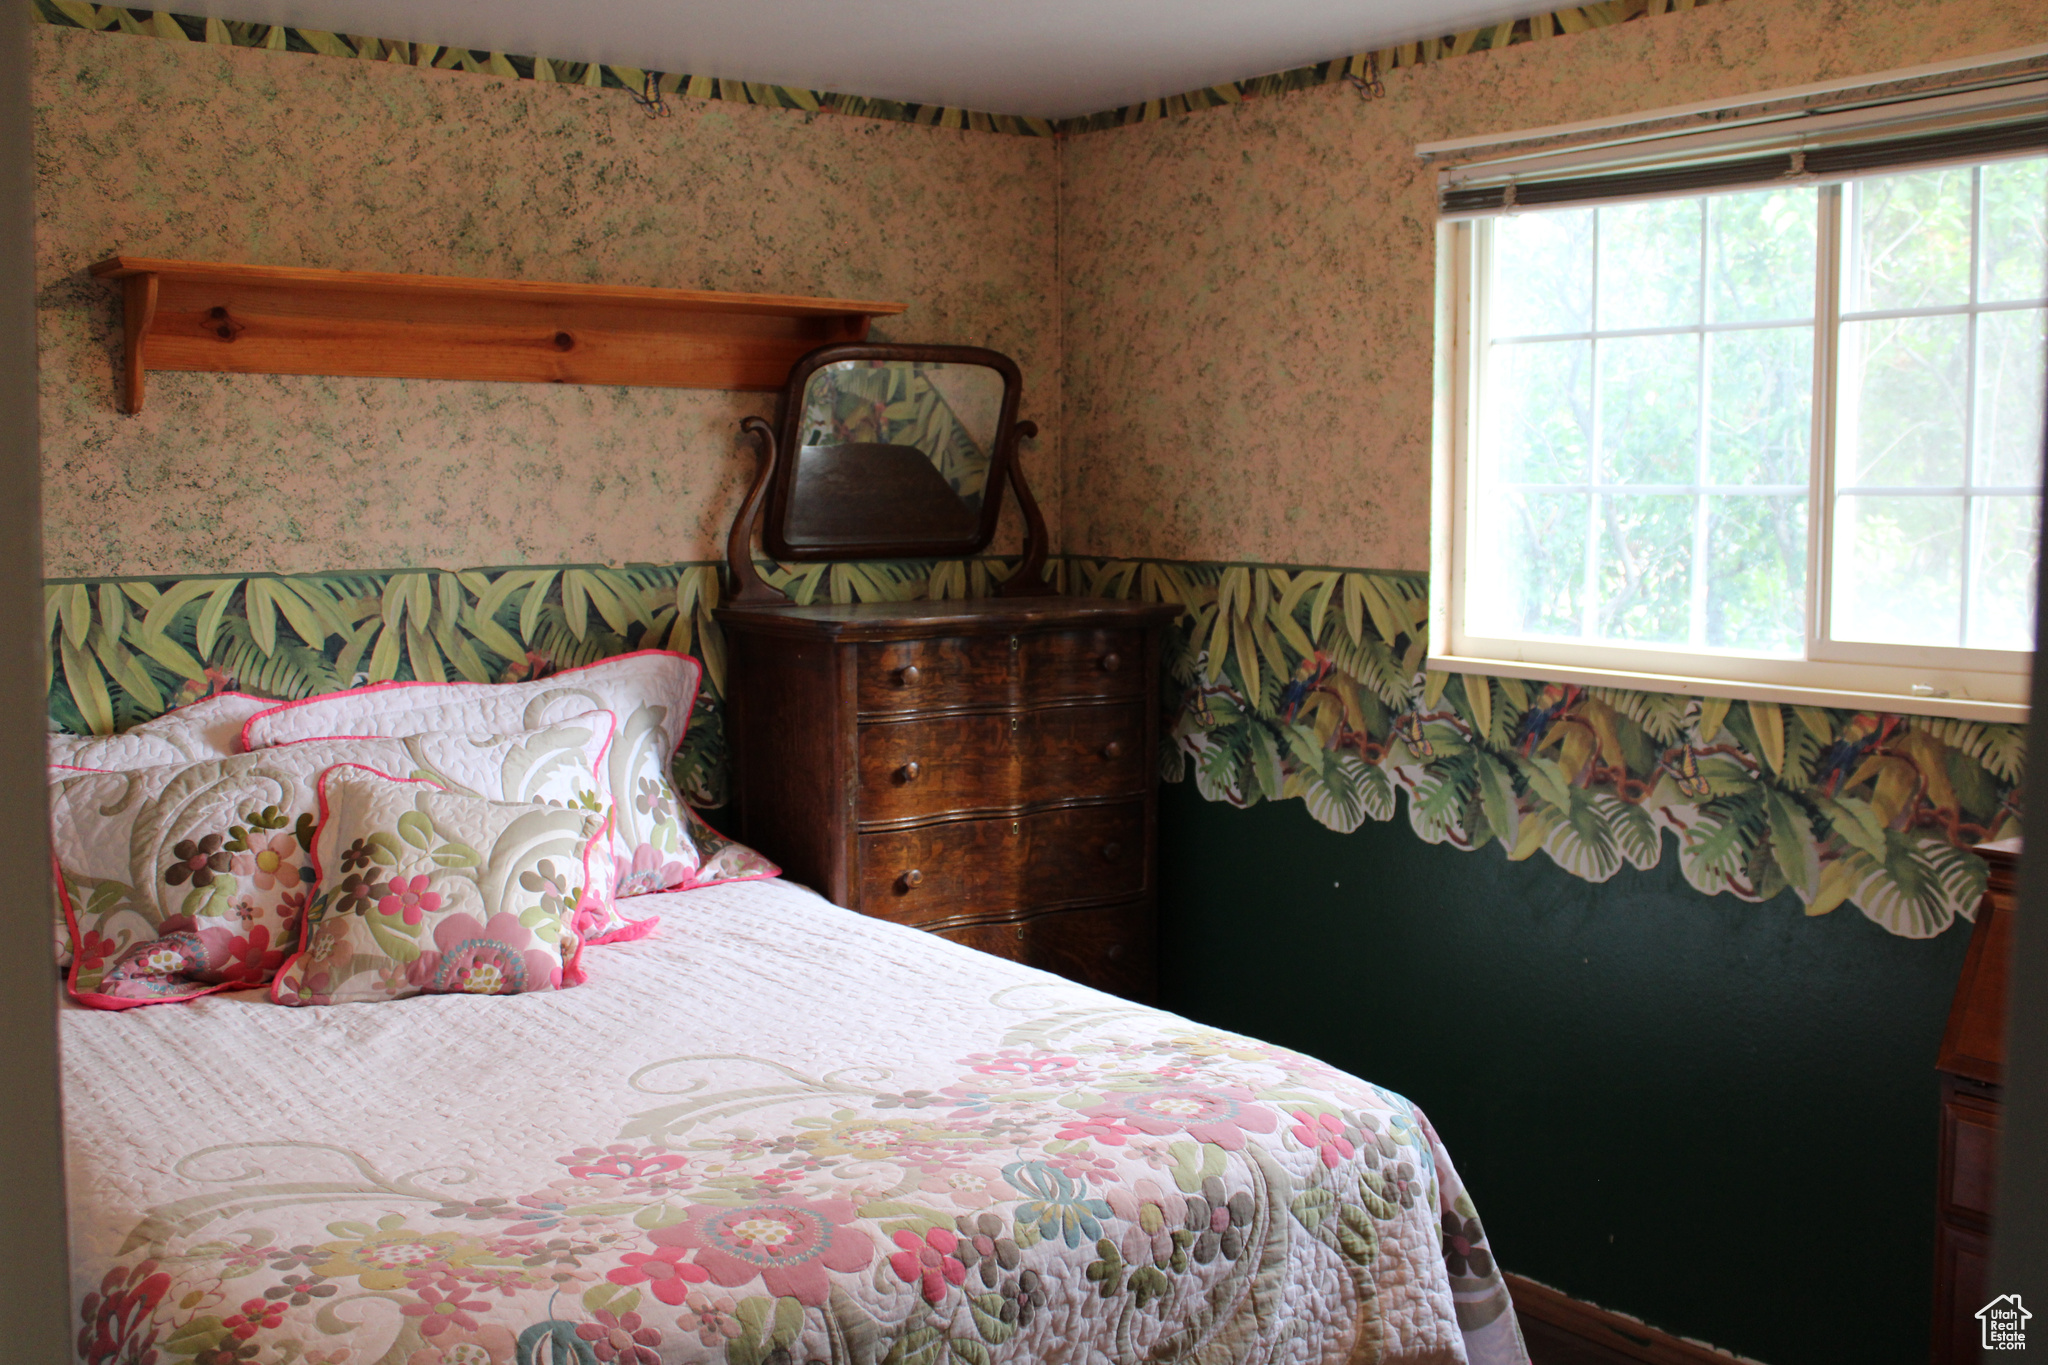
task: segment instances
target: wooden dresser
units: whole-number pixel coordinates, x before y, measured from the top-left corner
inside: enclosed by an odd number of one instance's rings
[[[737,605],[719,610],[728,648],[728,741],[733,759],[735,835],[781,864],[787,875],[844,906],[913,926],[1134,999],[1150,1000],[1156,977],[1154,860],[1159,719],[1158,636],[1177,608],[1093,599],[1024,598],[831,606]]]
[[[2014,874],[2021,841],[2013,839],[1977,847],[1990,866],[1989,884],[1974,926],[1937,1061],[1941,1090],[1941,1122],[1932,1361],[1937,1365],[1959,1365],[1980,1359],[1982,1334],[1975,1313],[1988,1302],[1989,1228],[1994,1201],[1997,1134],[2000,1123],[2006,993],[2014,900]]]

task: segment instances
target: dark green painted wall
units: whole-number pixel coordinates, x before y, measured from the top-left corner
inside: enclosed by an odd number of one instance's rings
[[[1503,1267],[1664,1328],[1778,1365],[1925,1361],[1927,1355],[1937,1128],[1935,1053],[1966,944],[1967,924],[1929,942],[1893,937],[1850,909],[1809,920],[1790,894],[1762,906],[1698,893],[1685,884],[1669,841],[1659,868],[1592,885],[1565,875],[1543,858],[1512,864],[1497,845],[1472,854],[1420,842],[1400,817],[1341,836],[1320,827],[1297,801],[1239,810],[1205,801],[1186,783],[1165,787],[1162,800],[1163,1004],[1199,1020],[1290,1045],[1405,1094],[1427,1112],[1472,1191]]]

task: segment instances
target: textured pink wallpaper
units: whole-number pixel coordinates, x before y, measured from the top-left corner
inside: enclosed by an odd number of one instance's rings
[[[1321,564],[1409,570],[1427,569],[1435,262],[1434,177],[1412,155],[1416,143],[1619,114],[2048,41],[2048,5],[2000,0],[1733,0],[1706,8],[1386,74],[1383,100],[1338,85],[1074,138],[1063,146],[1062,258],[1065,343],[1066,551],[1078,555]]]
[[[753,458],[733,437],[739,416],[769,410],[766,396],[638,389],[158,374],[141,417],[114,410],[119,306],[83,267],[113,251],[269,263],[899,298],[911,306],[877,335],[994,345],[1024,364],[1027,410],[1045,433],[1025,457],[1060,548],[1077,555],[1332,564],[1410,571],[1426,567],[1434,253],[1433,177],[1411,155],[1415,142],[1609,114],[2021,46],[2048,38],[2048,7],[1997,0],[1730,0],[1706,8],[1387,73],[1383,100],[1338,85],[1053,142],[681,98],[652,119],[625,93],[60,29],[36,30],[47,573],[58,576],[711,558]]]
[[[115,252],[206,260],[893,299],[911,306],[876,336],[991,345],[1016,357],[1026,374],[1025,410],[1046,433],[1026,454],[1028,472],[1054,526],[1060,517],[1053,146],[1051,141],[677,98],[668,118],[650,118],[626,93],[37,26],[35,38],[46,574],[64,576],[713,558],[754,459],[733,435],[742,415],[770,410],[768,396],[679,390],[153,373],[145,413],[124,417],[114,406],[120,318],[116,291],[83,275],[86,265]]]

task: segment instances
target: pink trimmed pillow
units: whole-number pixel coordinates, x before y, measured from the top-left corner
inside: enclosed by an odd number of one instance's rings
[[[514,735],[484,736],[440,731],[389,738],[370,735],[288,741],[257,752],[275,752],[313,745],[336,761],[362,762],[366,767],[430,779],[450,791],[504,802],[578,806],[610,819],[604,773],[617,722],[611,711],[590,711],[552,725]],[[643,938],[659,924],[658,914],[632,920],[619,911],[616,895],[615,844],[608,834],[593,856],[593,880],[582,881],[584,906],[597,914],[584,933],[585,945],[601,945]],[[402,746],[415,762],[403,769],[391,766],[385,752],[392,745]],[[360,754],[350,754],[350,745],[366,746]]]
[[[779,869],[755,852],[718,835],[678,797],[668,767],[683,738],[702,672],[695,659],[667,650],[642,650],[517,684],[392,683],[327,694],[276,706],[249,719],[241,740],[250,751],[295,740],[343,734],[397,736],[444,730],[532,728],[571,713],[601,706],[619,717],[617,735],[604,767],[602,796],[612,817],[617,897],[774,876]]]
[[[605,841],[605,821],[594,812],[556,806],[496,802],[341,764],[322,774],[313,858],[322,889],[307,919],[302,949],[276,973],[271,998],[283,1005],[323,1005],[394,1000],[425,993],[512,994],[559,989],[584,981],[575,880],[588,879],[590,857]]]
[[[112,736],[51,733],[47,739],[48,761],[53,770],[104,772],[177,764],[240,753],[240,731],[249,718],[276,705],[276,700],[227,692],[181,706]],[[53,888],[56,965],[68,969],[72,960],[71,939],[62,908],[61,882]]]
[[[613,722],[609,712],[594,712],[539,731],[503,736],[429,736],[318,741],[200,762],[110,773],[72,773],[51,785],[53,863],[67,943],[72,945],[70,987],[80,1002],[107,1009],[176,1001],[234,986],[261,985],[295,947],[315,879],[311,854],[320,774],[339,763],[355,763],[465,791],[512,795],[601,819],[592,773],[601,769]],[[588,867],[565,881],[589,919],[586,933],[613,920],[609,840],[600,840]]]
[[[276,700],[235,693],[222,693],[172,710],[111,736],[48,735],[50,765],[101,771],[122,771],[230,756],[241,752],[240,737],[243,726],[254,716],[277,705]]]

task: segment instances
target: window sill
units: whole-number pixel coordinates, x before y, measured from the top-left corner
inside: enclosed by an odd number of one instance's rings
[[[1528,680],[1712,698],[1721,698],[2025,725],[2028,720],[2028,704],[1966,698],[1857,691],[1655,673],[1581,667],[1524,661],[1435,654],[1426,657],[1425,668],[1437,671],[1512,677]]]

